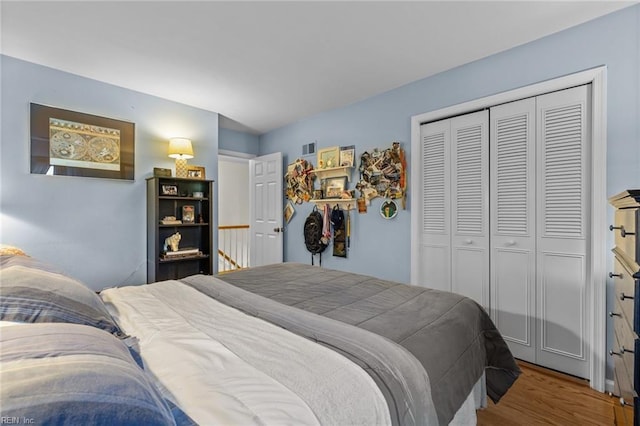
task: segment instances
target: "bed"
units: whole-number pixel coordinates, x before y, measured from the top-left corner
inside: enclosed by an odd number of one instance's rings
[[[478,389],[497,402],[516,379],[520,372],[504,341],[483,309],[471,300],[455,294],[401,284],[362,275],[291,263],[254,268],[219,276],[194,275],[180,280],[102,290],[99,295],[51,266],[26,256],[0,256],[0,382],[0,416],[46,423],[125,424],[211,424],[434,425],[475,423]]]

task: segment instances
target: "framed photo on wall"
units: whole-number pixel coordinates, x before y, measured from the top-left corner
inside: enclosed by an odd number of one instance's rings
[[[134,180],[134,143],[135,123],[31,103],[30,107],[31,119],[31,173],[57,175]]]

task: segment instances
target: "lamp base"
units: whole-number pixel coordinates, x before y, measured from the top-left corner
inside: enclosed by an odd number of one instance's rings
[[[178,158],[175,161],[176,173],[176,177],[181,178],[186,178],[188,177],[187,172],[187,160]]]

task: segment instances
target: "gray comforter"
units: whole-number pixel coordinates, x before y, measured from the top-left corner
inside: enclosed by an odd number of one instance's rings
[[[438,424],[448,424],[485,370],[488,394],[496,403],[521,373],[505,342],[484,309],[470,299],[456,294],[382,280],[367,276],[294,263],[286,263],[248,269],[219,276],[222,280],[263,298],[247,297],[233,291],[226,297],[209,277],[195,276],[181,280],[227,304],[276,324],[341,352],[365,368],[378,384],[388,400],[394,424],[428,424],[430,399],[434,402]],[[374,340],[371,333],[384,337],[410,352],[427,374],[417,371],[412,361],[403,356],[400,369],[408,368],[402,374],[413,375],[407,383],[394,375],[394,371],[377,374],[376,364],[381,362],[375,355],[382,345],[379,340],[358,349],[354,339]],[[354,351],[372,355],[374,360],[352,356]],[[280,304],[263,304],[264,298],[271,299]],[[386,348],[382,357],[391,356],[392,350]],[[424,401],[415,395],[425,394]],[[358,329],[370,332],[358,334]],[[344,328],[344,323],[355,327]],[[317,315],[305,314],[303,310]],[[368,368],[361,363],[370,363]]]

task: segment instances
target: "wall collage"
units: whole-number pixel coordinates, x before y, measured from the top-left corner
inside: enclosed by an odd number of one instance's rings
[[[356,164],[355,146],[332,147],[319,149],[317,153],[317,168],[309,161],[300,157],[287,166],[285,178],[287,203],[284,210],[284,219],[288,224],[295,213],[295,204],[310,202],[315,204],[313,211],[321,209],[323,221],[320,239],[324,247],[333,238],[333,256],[346,257],[350,244],[350,210],[355,209],[361,214],[366,213],[372,199],[379,197],[385,198],[380,207],[380,214],[385,219],[394,219],[401,208],[406,210],[407,160],[400,142],[394,141],[390,147],[362,152],[359,163]],[[352,172],[356,166],[360,176],[353,189],[348,188]],[[305,240],[316,238],[305,223]]]

